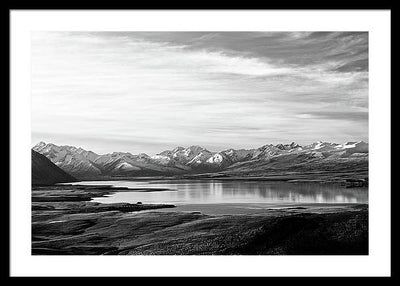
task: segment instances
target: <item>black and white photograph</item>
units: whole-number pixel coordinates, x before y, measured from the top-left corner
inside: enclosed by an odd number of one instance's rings
[[[215,254],[368,254],[368,33],[345,32],[90,32],[34,32],[32,36],[32,140],[35,144],[32,148],[32,254],[98,254],[143,255],[184,254],[194,255]]]
[[[367,30],[331,29],[253,30],[195,29],[191,30],[89,29],[50,28],[29,30],[29,126],[29,196],[30,257],[36,258],[97,256],[162,257],[290,257],[367,257],[371,254],[370,195],[377,191],[370,182],[370,141],[374,139],[371,129],[371,103],[376,91],[370,88],[371,32]]]

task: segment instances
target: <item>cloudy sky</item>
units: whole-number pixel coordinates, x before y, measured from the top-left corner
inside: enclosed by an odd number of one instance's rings
[[[288,143],[295,141],[300,144],[306,144],[320,140],[340,143],[348,141],[361,140],[368,141],[368,33],[279,32],[33,32],[32,37],[32,144],[42,141],[63,145],[75,145],[100,153],[118,151],[145,152],[151,155],[178,146],[200,145],[214,151],[230,148],[254,148],[271,143]]]

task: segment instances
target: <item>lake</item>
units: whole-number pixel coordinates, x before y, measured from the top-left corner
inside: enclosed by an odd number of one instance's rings
[[[214,204],[262,204],[275,205],[290,204],[329,204],[368,203],[368,188],[347,188],[338,184],[300,183],[279,182],[275,181],[209,180],[170,180],[124,181],[86,181],[74,183],[81,185],[109,185],[117,187],[127,187],[134,190],[118,191],[104,197],[94,198],[92,201],[102,203],[115,203],[119,202],[151,204],[165,203],[166,204],[174,204],[178,206],[189,205]]]

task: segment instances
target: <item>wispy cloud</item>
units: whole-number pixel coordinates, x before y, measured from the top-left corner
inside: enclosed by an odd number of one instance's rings
[[[230,147],[255,147],[268,143],[297,140],[301,143],[319,140],[343,141],[357,139],[367,140],[368,134],[368,67],[368,38],[366,33],[232,33],[202,33],[164,32],[160,33],[122,32],[34,32],[32,36],[32,116],[33,140],[59,141],[63,138],[71,145],[87,140],[94,151],[105,152],[120,150],[155,153],[163,150],[162,146],[199,144],[209,148],[223,149]]]

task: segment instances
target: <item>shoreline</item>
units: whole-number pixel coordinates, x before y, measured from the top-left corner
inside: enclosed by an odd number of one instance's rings
[[[99,187],[50,186],[33,188],[32,193],[32,255],[39,255],[295,255],[304,254],[313,255],[342,254],[347,255],[351,254],[368,255],[368,204],[353,204],[295,205],[267,208],[246,213],[228,214],[208,214],[193,210],[193,205],[189,206],[192,210],[182,211],[178,205],[117,204],[103,204],[91,202],[87,198],[100,197],[115,191],[112,187]],[[43,199],[37,201],[38,196]]]
[[[333,184],[347,185],[350,187],[355,186],[368,186],[368,169],[363,169],[356,172],[352,171],[334,171],[336,172],[326,171],[292,172],[283,173],[281,172],[274,173],[267,175],[249,175],[231,174],[222,172],[216,173],[199,173],[162,176],[134,176],[136,177],[124,176],[94,177],[80,178],[79,181],[146,181],[150,180],[154,181],[171,180],[210,180],[233,181],[268,181],[273,182],[277,181],[293,183],[310,183]]]
[[[248,214],[253,215],[261,215],[273,211],[287,211],[289,212],[294,211],[300,213],[328,213],[351,210],[364,207],[368,207],[368,204],[362,203],[220,203],[216,204],[208,203],[202,204],[175,204],[175,209],[161,209],[158,211],[167,212],[179,211],[184,212],[198,212],[209,215],[244,215]]]

